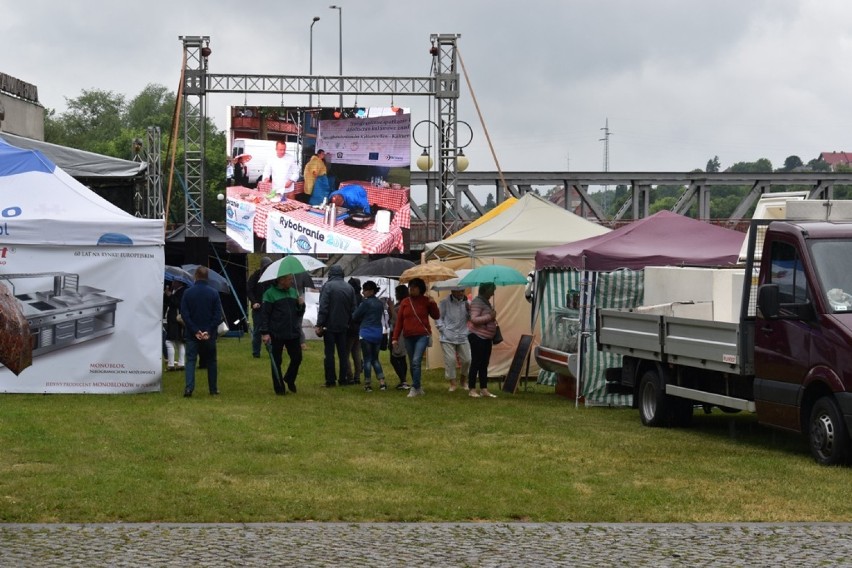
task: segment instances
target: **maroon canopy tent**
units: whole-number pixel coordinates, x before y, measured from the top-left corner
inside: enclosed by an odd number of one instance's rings
[[[536,270],[553,269],[573,269],[595,271],[608,271],[624,268],[637,270],[649,266],[689,265],[694,266],[722,266],[736,264],[746,234],[686,217],[667,211],[662,211],[605,234],[562,245],[539,250],[536,254]]]

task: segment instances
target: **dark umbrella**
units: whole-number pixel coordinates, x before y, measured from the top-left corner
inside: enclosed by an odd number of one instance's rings
[[[167,281],[179,281],[189,286],[193,284],[194,278],[192,274],[180,267],[175,266],[165,265],[164,278]]]
[[[226,278],[217,272],[211,269],[208,269],[208,284],[221,293],[231,293],[230,284]],[[194,276],[196,269],[201,265],[195,264],[185,264],[181,266],[181,268]]]
[[[361,265],[351,272],[350,276],[369,276],[376,277],[393,278],[397,279],[404,271],[415,266],[414,262],[402,258],[387,256]]]

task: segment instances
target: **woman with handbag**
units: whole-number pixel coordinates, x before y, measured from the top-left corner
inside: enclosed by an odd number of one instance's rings
[[[399,379],[396,390],[409,390],[410,386],[407,382],[408,369],[407,358],[407,353],[405,349],[404,341],[391,345],[390,354],[390,361],[393,368]],[[388,302],[389,326],[391,331],[394,329],[397,318],[397,313],[402,301],[408,297],[408,286],[401,284],[395,287],[395,303]]]
[[[402,336],[409,358],[412,377],[412,386],[407,397],[417,397],[425,394],[421,384],[421,367],[423,355],[431,337],[431,328],[428,321],[430,316],[436,320],[440,318],[439,308],[432,298],[425,295],[426,285],[422,279],[414,278],[409,283],[409,297],[402,301],[397,312],[397,319],[393,331],[392,346],[398,345]]]
[[[487,283],[479,286],[478,295],[470,304],[470,318],[468,322],[470,348],[471,352],[471,366],[468,378],[469,396],[475,398],[497,398],[487,390],[487,373],[494,339],[497,329],[496,312],[490,302],[496,288],[493,283]],[[479,392],[476,391],[477,376],[479,380]]]

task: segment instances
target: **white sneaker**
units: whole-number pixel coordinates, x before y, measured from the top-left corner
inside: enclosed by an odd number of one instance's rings
[[[472,398],[479,398],[482,396],[474,389],[469,389],[468,396]]]
[[[418,389],[410,388],[407,395],[408,398],[413,398],[419,396]]]

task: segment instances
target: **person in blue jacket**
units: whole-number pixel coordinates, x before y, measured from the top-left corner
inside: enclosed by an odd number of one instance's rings
[[[351,184],[342,187],[336,191],[332,192],[329,196],[329,201],[336,204],[339,207],[344,207],[348,209],[362,209],[365,213],[370,214],[370,207],[366,191],[361,185]]]
[[[218,291],[208,285],[208,268],[200,265],[194,273],[194,284],[186,290],[181,300],[180,312],[184,323],[186,343],[186,369],[184,397],[191,397],[195,387],[196,360],[201,353],[205,354],[209,391],[211,395],[219,395],[217,379],[218,379],[216,342],[218,325],[223,321],[223,311]]]
[[[371,370],[374,369],[382,391],[387,390],[384,374],[379,358],[380,346],[383,333],[383,320],[385,312],[385,304],[376,297],[378,286],[374,281],[368,280],[362,287],[363,299],[354,312],[352,317],[354,321],[359,322],[359,331],[363,360],[363,367],[365,379],[365,392],[372,392],[371,381]]]

